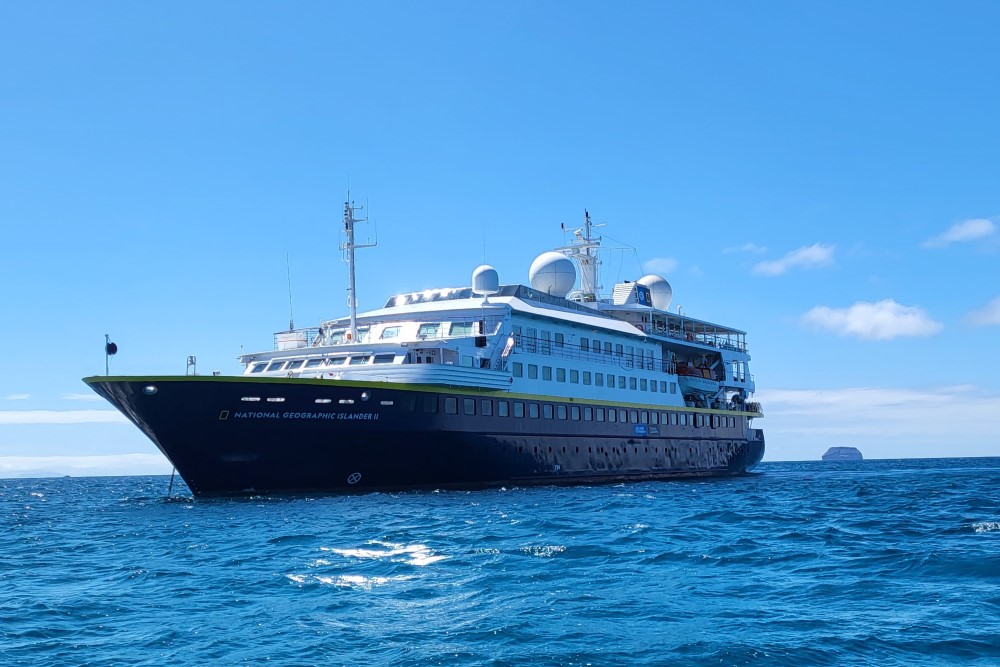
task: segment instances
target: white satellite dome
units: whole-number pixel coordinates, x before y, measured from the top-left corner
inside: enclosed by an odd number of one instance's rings
[[[660,310],[668,310],[672,299],[672,289],[668,281],[659,275],[649,274],[639,279],[637,283],[649,288],[653,307]]]
[[[571,260],[561,253],[550,251],[540,255],[533,261],[529,270],[529,281],[533,289],[555,296],[564,297],[572,290],[576,281],[576,269]]]
[[[500,287],[498,273],[492,266],[483,264],[476,268],[472,274],[472,291],[476,294],[490,295],[498,293]]]

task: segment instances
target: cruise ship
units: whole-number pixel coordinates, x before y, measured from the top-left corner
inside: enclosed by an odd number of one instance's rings
[[[765,436],[753,421],[762,417],[749,367],[750,357],[744,331],[671,312],[672,286],[661,276],[649,275],[616,284],[605,297],[598,282],[601,243],[588,214],[563,247],[539,255],[530,266],[528,283],[501,284],[497,270],[483,264],[471,272],[471,285],[392,295],[381,308],[358,313],[355,282],[355,230],[360,208],[347,201],[343,220],[350,314],[312,327],[276,332],[271,349],[239,356],[243,369],[240,375],[94,376],[83,380],[145,433],[171,463],[195,496],[585,484],[745,474],[762,460]]]

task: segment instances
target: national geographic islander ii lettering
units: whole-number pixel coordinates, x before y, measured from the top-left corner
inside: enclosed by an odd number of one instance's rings
[[[763,413],[752,397],[754,387],[745,332],[668,311],[673,292],[667,280],[654,274],[616,284],[608,297],[601,296],[598,275],[600,237],[593,237],[589,214],[566,246],[536,257],[529,270],[529,284],[501,285],[496,270],[486,265],[474,269],[470,286],[394,295],[379,309],[357,314],[354,281],[354,232],[358,208],[348,202],[344,217],[349,275],[350,316],[275,334],[273,350],[240,356],[245,371],[237,376],[88,377],[83,380],[140,428],[166,456],[196,496],[324,491],[328,492],[430,488],[474,488],[505,485],[598,483],[743,474],[761,461],[764,450],[764,434],[751,423]]]

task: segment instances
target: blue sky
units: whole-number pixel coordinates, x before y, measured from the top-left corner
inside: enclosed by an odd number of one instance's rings
[[[641,276],[640,263],[665,274],[686,314],[747,329],[771,460],[815,459],[831,445],[858,445],[868,457],[1000,455],[996,418],[1000,410],[1000,151],[1000,55],[994,39],[1000,8],[996,3],[582,3],[149,3],[7,3],[0,7],[0,221],[6,253],[0,267],[4,371],[0,376],[0,476],[45,471],[74,474],[169,472],[169,467],[145,438],[89,393],[79,378],[103,372],[105,332],[122,348],[111,369],[119,374],[184,372],[186,355],[197,354],[200,371],[237,372],[236,354],[270,346],[272,333],[288,325],[286,254],[290,257],[296,325],[346,313],[346,268],[337,249],[342,201],[348,185],[376,223],[379,247],[359,254],[359,296],[362,308],[380,306],[390,293],[464,284],[484,257],[507,282],[524,282],[533,257],[563,242],[559,224],[578,225],[586,207],[607,234],[602,283]]]

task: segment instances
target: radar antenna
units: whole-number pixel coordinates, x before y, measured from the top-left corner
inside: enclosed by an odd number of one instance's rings
[[[350,311],[350,338],[352,342],[357,340],[357,307],[355,269],[355,249],[368,248],[376,246],[378,241],[361,244],[355,243],[355,224],[368,221],[367,217],[363,218],[356,217],[357,213],[363,210],[365,206],[358,206],[351,200],[349,192],[344,205],[344,227],[346,238],[345,242],[340,245],[340,249],[345,251],[349,272],[348,298]]]

